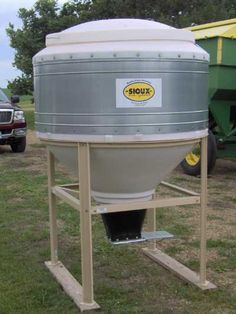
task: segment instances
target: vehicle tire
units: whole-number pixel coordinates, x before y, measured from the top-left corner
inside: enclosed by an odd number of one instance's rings
[[[10,145],[13,152],[16,153],[20,153],[25,151],[26,145],[26,137],[24,137],[19,139],[15,142],[14,142]]]
[[[200,155],[201,151],[200,148],[200,144],[197,144],[190,153],[186,155],[185,159],[181,162],[181,166],[184,172],[185,173],[189,175],[195,176],[200,175],[201,169],[201,164]],[[217,150],[215,137],[213,133],[209,130],[208,141],[208,174],[212,171],[215,165],[216,159],[216,150]]]

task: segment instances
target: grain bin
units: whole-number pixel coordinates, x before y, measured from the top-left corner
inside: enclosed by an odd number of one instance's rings
[[[114,19],[90,22],[78,25],[61,32],[48,35],[46,39],[46,48],[33,57],[36,113],[36,127],[38,137],[43,140],[50,140],[50,149],[59,161],[63,163],[71,173],[77,173],[77,147],[69,144],[78,142],[107,143],[131,142],[144,143],[161,142],[169,143],[174,141],[174,145],[167,145],[160,148],[149,146],[145,149],[97,149],[91,150],[91,180],[92,196],[99,203],[117,203],[129,201],[144,201],[150,199],[156,187],[179,163],[191,148],[190,140],[203,137],[207,134],[208,109],[207,94],[208,54],[196,44],[190,31],[176,29],[157,22],[135,19]],[[125,233],[124,238],[130,237]]]
[[[216,288],[213,284],[206,280],[206,248],[207,124],[208,117],[207,92],[208,53],[195,44],[193,36],[189,31],[176,29],[156,22],[132,19],[115,19],[82,24],[56,34],[47,35],[46,47],[34,57],[35,98],[36,106],[36,125],[38,137],[46,144],[48,152],[48,172],[51,260],[45,264],[60,284],[82,311],[100,308],[94,299],[93,284],[92,216],[102,214],[108,237],[113,241],[128,242],[142,239],[141,231],[144,215],[147,210],[147,232],[158,234],[159,239],[169,238],[169,233],[156,230],[155,208],[195,204],[201,205],[200,235],[200,276],[158,249],[154,240],[142,252],[150,258],[203,290]],[[80,212],[81,266],[81,286],[58,259],[56,196]],[[202,144],[201,190],[200,194],[165,182],[162,185],[185,195],[184,197],[161,198],[154,195],[155,188],[178,164],[197,141]],[[55,182],[55,158],[65,165],[70,172],[79,178],[79,184],[75,183],[57,186]]]

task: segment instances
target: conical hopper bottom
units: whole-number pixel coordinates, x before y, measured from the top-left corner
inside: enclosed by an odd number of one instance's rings
[[[188,142],[179,144],[161,147],[133,148],[101,148],[91,149],[90,155],[91,163],[91,185],[92,195],[95,200],[100,203],[114,203],[132,201],[142,201],[150,199],[158,184],[179,164],[186,154],[193,146]],[[59,162],[60,162],[67,168],[69,173],[78,177],[78,150],[76,145],[73,147],[50,145],[49,148]]]
[[[158,184],[177,166],[187,153],[192,148],[192,144],[187,141],[179,143],[166,143],[160,147],[154,145],[153,147],[143,145],[139,148],[134,148],[130,147],[126,148],[121,147],[115,148],[90,148],[91,174],[91,182],[92,196],[97,202],[102,204],[111,203],[124,203],[134,201],[141,201],[150,200]],[[128,241],[138,241],[141,237],[141,233],[146,211],[147,210],[137,210],[133,211],[126,211],[102,214],[103,221],[108,239],[113,242]],[[72,174],[78,177],[78,146],[71,147],[51,145],[48,147],[54,155],[68,170]]]

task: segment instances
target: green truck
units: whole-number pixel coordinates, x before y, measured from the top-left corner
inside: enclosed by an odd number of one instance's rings
[[[210,54],[209,79],[209,127],[208,150],[208,173],[214,168],[216,158],[231,158],[236,157],[236,18],[228,20],[191,27],[190,30],[194,32],[197,43]],[[196,175],[200,174],[200,147],[196,146],[185,158],[182,162],[181,165],[185,173],[192,175]]]

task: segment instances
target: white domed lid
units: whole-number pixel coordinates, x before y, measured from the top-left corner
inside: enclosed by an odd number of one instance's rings
[[[109,19],[107,20],[102,20],[89,22],[77,25],[58,33],[49,34],[46,38],[46,46],[59,45],[71,44],[88,43],[116,41],[141,41],[145,40],[152,41],[164,40],[173,41],[186,41],[194,43],[194,35],[188,30],[177,29],[161,23],[147,20],[137,19]]]

